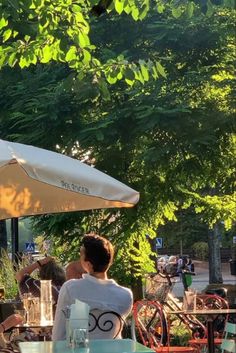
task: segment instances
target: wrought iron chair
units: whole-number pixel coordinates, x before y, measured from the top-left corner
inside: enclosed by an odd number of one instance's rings
[[[211,309],[227,309],[229,308],[227,300],[218,295],[214,294],[198,294],[196,298],[196,307],[198,310]],[[216,315],[216,316],[213,322],[215,335],[214,342],[214,346],[220,346],[222,342],[222,337],[227,319],[228,319],[228,315]],[[201,338],[196,337],[193,339],[189,340],[189,344],[193,347],[196,348],[198,353],[207,348],[208,341],[207,337]],[[205,326],[206,324],[204,321],[203,323]]]
[[[132,338],[140,341],[144,345],[149,347],[154,350],[158,353],[166,352],[183,353],[193,353],[197,350],[193,347],[188,347],[170,346],[169,344],[168,326],[165,314],[161,305],[156,301],[142,300],[135,303],[134,302],[133,309],[132,334]]]
[[[110,339],[121,338],[121,335],[123,327],[125,323],[124,319],[117,313],[113,311],[103,311],[98,309],[94,309],[90,311],[89,316],[89,334],[90,338],[95,339],[103,338],[106,339]]]

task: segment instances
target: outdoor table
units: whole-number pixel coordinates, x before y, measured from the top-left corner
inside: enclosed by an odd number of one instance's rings
[[[236,314],[236,309],[206,309],[202,310],[197,310],[189,311],[185,310],[171,313],[183,313],[187,315],[199,315],[206,316],[207,318],[207,329],[208,347],[208,353],[215,353],[214,339],[213,320],[214,320],[213,316],[215,316],[223,314],[227,315],[228,314]]]
[[[21,353],[73,353],[77,352],[82,353],[154,353],[153,350],[133,340],[129,339],[103,339],[99,340],[89,340],[89,348],[79,348],[73,349],[66,346],[66,341],[56,341],[34,342],[20,342],[19,345]]]
[[[18,329],[20,333],[21,332],[27,331],[27,329],[29,329],[31,330],[41,338],[39,339],[45,340],[50,331],[50,336],[51,336],[53,325],[54,324],[42,324],[38,323],[32,324],[24,323],[26,324],[19,324],[15,326],[13,326],[10,330]],[[35,331],[38,330],[39,332]]]

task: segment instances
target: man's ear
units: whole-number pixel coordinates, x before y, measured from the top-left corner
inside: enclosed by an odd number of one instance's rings
[[[92,263],[90,261],[86,261],[86,264],[88,272],[92,274],[94,271]]]

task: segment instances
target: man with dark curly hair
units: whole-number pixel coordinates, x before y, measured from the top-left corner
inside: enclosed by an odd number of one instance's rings
[[[131,311],[133,302],[133,296],[131,290],[121,286],[112,279],[109,279],[107,273],[113,261],[114,253],[113,247],[109,240],[98,235],[85,235],[82,240],[82,245],[80,251],[80,257],[81,265],[87,273],[82,275],[82,279],[73,279],[65,282],[60,291],[53,330],[53,340],[63,340],[66,336],[66,319],[63,313],[67,307],[74,303],[76,298],[90,306],[90,311],[97,309],[103,311],[111,311],[117,313],[124,320]],[[120,334],[115,338],[121,338]],[[91,333],[91,337],[95,338]],[[103,336],[101,333],[101,339]]]

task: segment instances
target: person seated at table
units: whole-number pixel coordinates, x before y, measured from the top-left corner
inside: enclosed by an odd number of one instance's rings
[[[64,310],[74,303],[76,298],[90,306],[90,310],[98,309],[104,311],[113,311],[122,317],[123,321],[125,319],[132,309],[133,299],[132,291],[125,287],[120,286],[115,280],[108,278],[108,271],[113,261],[114,251],[113,247],[109,240],[101,236],[88,234],[83,237],[82,241],[82,245],[80,249],[80,256],[81,264],[87,273],[82,275],[82,279],[73,279],[65,282],[60,290],[53,329],[52,338],[54,341],[66,339],[66,319],[64,314]],[[103,338],[103,333],[101,330],[101,338]],[[116,338],[122,338],[119,334]]]
[[[40,297],[40,280],[52,280],[52,294],[54,305],[57,303],[59,291],[61,287],[66,280],[65,273],[64,269],[58,264],[53,257],[48,256],[29,265],[21,269],[16,273],[15,277],[19,284],[19,291],[21,296],[26,293],[31,293],[33,297]],[[38,270],[39,279],[34,278],[30,275],[36,270]]]
[[[23,317],[18,314],[12,314],[3,321],[0,324],[0,352],[13,352],[13,348],[11,346],[10,342],[7,341],[4,336],[4,332],[17,325],[23,322]]]
[[[76,260],[78,261],[73,261],[67,264],[66,269],[65,267],[66,276],[66,280],[74,279],[78,279],[82,278],[82,274],[86,272],[85,271],[82,266],[80,260]]]

